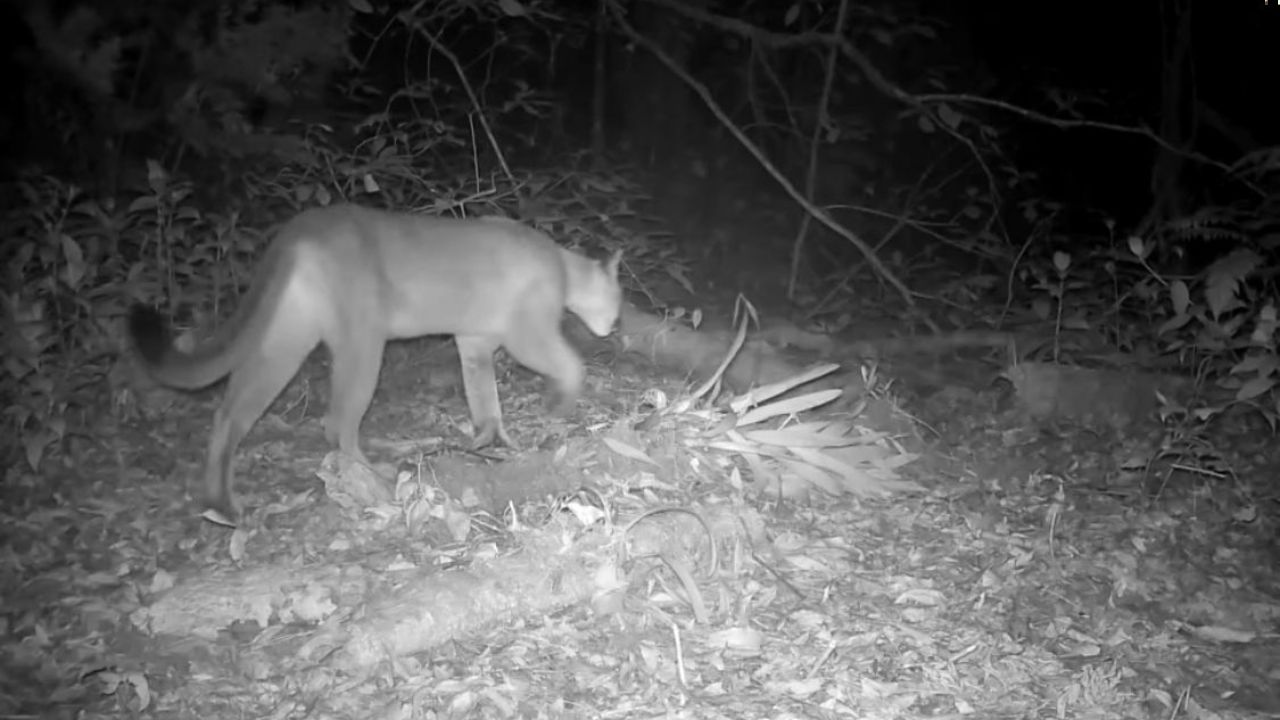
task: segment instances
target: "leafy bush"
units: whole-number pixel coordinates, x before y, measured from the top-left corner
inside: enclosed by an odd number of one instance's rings
[[[1180,437],[1188,437],[1187,422],[1197,427],[1233,408],[1254,410],[1274,431],[1280,421],[1280,394],[1276,390],[1280,364],[1276,349],[1278,289],[1275,280],[1280,242],[1280,205],[1270,193],[1251,203],[1201,209],[1190,216],[1169,221],[1145,238],[1137,236],[1079,255],[1060,248],[1046,258],[1032,257],[1021,269],[1035,295],[1027,306],[1032,317],[1053,321],[1059,332],[1054,357],[1071,343],[1061,344],[1063,330],[1102,330],[1116,349],[1176,367],[1197,378],[1196,400],[1192,404],[1162,397],[1164,420],[1176,423]],[[1280,163],[1262,173],[1266,179],[1275,176]]]

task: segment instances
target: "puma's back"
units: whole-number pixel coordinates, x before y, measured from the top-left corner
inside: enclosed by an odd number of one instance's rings
[[[461,219],[420,216],[346,205],[306,211],[283,229],[279,240],[296,245],[295,252],[317,272],[332,280],[358,286],[365,301],[374,300],[385,311],[380,318],[389,337],[400,338],[432,334],[504,334],[515,330],[511,324],[520,314],[534,308],[557,314],[567,308],[583,319],[596,334],[607,334],[617,318],[621,295],[615,275],[598,272],[599,264],[561,247],[541,232],[505,218]]]

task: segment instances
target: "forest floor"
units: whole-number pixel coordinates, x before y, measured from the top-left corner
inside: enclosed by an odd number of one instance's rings
[[[429,718],[940,718],[1222,718],[1280,716],[1280,539],[1275,535],[1277,456],[1270,431],[1244,422],[1197,434],[1200,453],[1173,453],[1169,429],[1153,422],[1113,432],[1031,422],[1008,410],[999,352],[968,350],[881,358],[875,372],[894,380],[895,405],[919,427],[918,458],[901,469],[915,491],[780,498],[752,491],[741,465],[680,445],[671,426],[644,427],[657,395],[677,399],[690,384],[614,351],[592,354],[589,388],[575,416],[547,419],[537,376],[506,362],[500,382],[508,427],[524,450],[480,456],[467,452],[466,412],[453,345],[434,339],[393,347],[363,433],[370,455],[398,480],[390,497],[360,500],[360,484],[330,463],[318,422],[327,390],[323,356],[314,358],[248,438],[237,461],[240,497],[255,513],[235,532],[195,516],[190,491],[198,477],[217,390],[125,411],[112,403],[38,472],[11,467],[5,481],[3,614],[4,652],[0,718]],[[697,299],[707,317],[729,318],[734,290],[774,285],[753,298],[765,316],[787,315],[776,288],[779,264],[739,256],[703,269],[719,290]],[[845,333],[896,322],[867,303]],[[629,441],[598,442],[612,428]]]

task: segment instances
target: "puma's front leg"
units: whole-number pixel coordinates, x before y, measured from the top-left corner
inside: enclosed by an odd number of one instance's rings
[[[510,447],[516,447],[505,431],[502,423],[500,402],[497,391],[493,354],[499,346],[497,339],[481,336],[457,336],[455,340],[461,361],[464,389],[475,433],[472,447],[480,448],[499,442]]]

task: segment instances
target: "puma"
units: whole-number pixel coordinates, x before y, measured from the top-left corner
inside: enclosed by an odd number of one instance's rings
[[[511,442],[503,426],[494,370],[493,353],[501,346],[520,363],[548,377],[553,385],[553,413],[571,408],[584,382],[584,362],[561,332],[560,321],[566,308],[599,337],[610,334],[618,318],[621,300],[618,272],[620,253],[601,263],[556,245],[547,235],[506,218],[456,219],[405,214],[348,205],[304,211],[281,227],[233,316],[207,342],[186,353],[175,347],[166,319],[150,307],[134,306],[128,320],[129,345],[151,376],[163,385],[196,390],[230,375],[224,399],[215,414],[208,445],[202,492],[208,519],[232,526],[240,515],[233,493],[233,460],[239,444],[319,343],[326,345],[331,356],[331,399],[324,421],[325,438],[347,454],[366,462],[359,443],[359,427],[374,395],[386,341],[435,334],[453,334],[461,358],[464,390],[475,430],[474,446]]]

